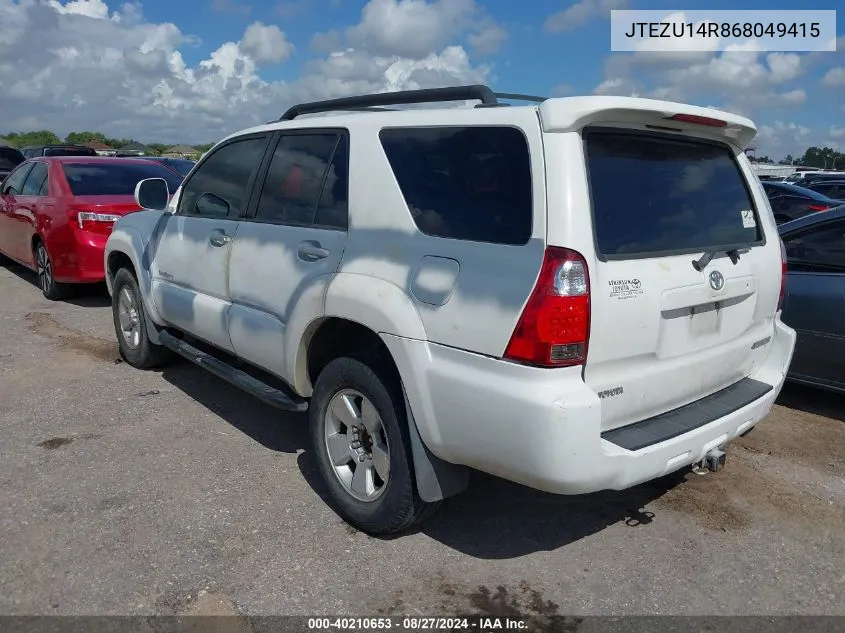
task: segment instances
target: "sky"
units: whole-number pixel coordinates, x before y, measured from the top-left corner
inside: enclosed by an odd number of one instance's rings
[[[276,118],[292,103],[370,92],[483,82],[498,91],[557,96],[601,94],[648,97],[715,107],[749,116],[758,125],[757,153],[779,159],[788,153],[801,154],[808,145],[826,145],[845,152],[845,10],[838,11],[837,52],[791,53],[785,52],[611,53],[609,12],[613,9],[691,10],[736,8],[735,0],[545,0],[149,0],[136,3],[109,0],[0,0],[0,133],[47,128],[61,135],[80,130],[103,131],[107,136],[176,144],[212,142],[240,129]],[[794,9],[798,5],[790,0],[744,0],[743,9]],[[818,0],[813,9],[835,9],[841,0]]]

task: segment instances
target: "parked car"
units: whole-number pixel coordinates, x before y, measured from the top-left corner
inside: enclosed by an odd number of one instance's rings
[[[350,523],[369,533],[399,532],[433,512],[439,500],[463,490],[471,468],[563,495],[626,488],[694,464],[716,470],[724,463],[726,445],[766,417],[783,384],[796,334],[778,319],[785,265],[771,210],[744,151],[757,132],[750,120],[723,111],[638,98],[590,97],[545,100],[539,105],[503,107],[489,87],[468,86],[363,96],[294,106],[277,122],[235,134],[217,144],[185,180],[168,204],[165,183],[150,179],[139,184],[136,201],[147,210],[120,218],[106,244],[107,280],[120,352],[129,364],[142,369],[162,365],[172,351],[285,411],[308,411],[314,456],[333,508]],[[388,105],[474,99],[490,107],[362,111]]]
[[[24,161],[0,184],[0,253],[36,271],[40,287],[45,297],[54,301],[70,295],[74,284],[104,281],[103,249],[113,223],[119,216],[140,209],[133,196],[136,183],[147,178],[162,178],[174,192],[182,179],[166,168],[146,161],[95,157],[46,157]]]
[[[166,157],[143,157],[147,160],[151,160],[159,163],[171,169],[184,178],[196,164],[196,161],[186,159]]]
[[[810,185],[829,181],[835,181],[845,179],[845,172],[823,172],[821,173],[813,173],[805,175],[791,184],[802,187],[809,188]]]
[[[4,145],[0,145],[0,180],[4,179],[11,171],[25,160],[25,158],[21,152],[16,148]]]
[[[813,213],[825,211],[843,204],[843,200],[833,199],[812,190],[785,183],[771,182],[761,182],[769,200],[776,222],[779,224],[800,218]]]
[[[845,177],[838,180],[823,180],[809,183],[805,188],[809,189],[833,199],[845,199]]]
[[[22,151],[25,158],[57,156],[97,156],[96,150],[83,145],[63,144],[56,144],[54,145],[30,146],[23,149]]]
[[[797,331],[797,340],[789,375],[790,380],[845,393],[845,205],[824,213],[806,217],[780,226],[779,231],[785,246],[789,269],[782,315],[783,320]]]
[[[820,174],[823,175],[830,172],[823,170],[818,170],[807,169],[803,170],[799,170],[794,172],[783,181],[792,184],[796,184],[800,180]]]

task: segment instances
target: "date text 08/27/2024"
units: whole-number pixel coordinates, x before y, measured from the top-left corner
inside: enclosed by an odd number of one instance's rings
[[[382,631],[395,629],[401,631],[433,631],[442,630],[446,631],[463,630],[481,633],[490,631],[513,630],[527,630],[529,626],[528,622],[523,618],[478,616],[470,617],[415,617],[404,616],[400,617],[346,618],[308,618],[308,631],[335,631],[340,630],[359,631],[363,630]]]

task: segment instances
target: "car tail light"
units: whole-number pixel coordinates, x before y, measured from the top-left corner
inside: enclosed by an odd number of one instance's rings
[[[727,127],[727,122],[723,120],[696,115],[686,114],[677,114],[667,118],[674,121],[689,123],[720,128]]]
[[[780,240],[781,262],[782,263],[781,270],[781,282],[777,309],[779,312],[782,308],[785,297],[788,268],[786,252],[785,246],[782,240]]]
[[[89,232],[101,234],[110,234],[114,223],[122,216],[115,214],[83,210],[73,210],[71,213],[71,220],[76,223],[79,229]]]
[[[819,204],[821,205],[808,205],[807,209],[810,211],[815,212],[820,212],[829,210],[831,207],[827,205]]]
[[[572,250],[555,247],[547,247],[538,280],[516,326],[504,355],[505,359],[543,367],[557,367],[583,364],[586,360],[590,326],[590,292],[588,268],[583,256]]]

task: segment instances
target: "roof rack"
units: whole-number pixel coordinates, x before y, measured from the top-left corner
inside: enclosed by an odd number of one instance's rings
[[[279,121],[293,120],[300,115],[342,110],[365,110],[385,106],[469,100],[480,100],[482,105],[489,106],[498,105],[496,95],[489,87],[482,85],[460,86],[379,93],[298,104],[291,107],[280,117]]]
[[[502,99],[516,100],[536,102],[541,103],[548,99],[548,97],[521,94],[517,93],[495,93],[495,97]]]

